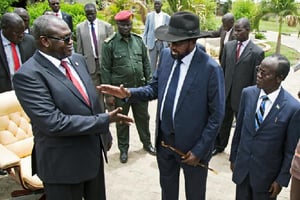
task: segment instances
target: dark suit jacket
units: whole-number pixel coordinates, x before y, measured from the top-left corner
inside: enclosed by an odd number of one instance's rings
[[[209,161],[216,136],[224,115],[224,82],[222,70],[217,63],[197,46],[197,48],[193,57],[182,88],[175,113],[174,121],[175,127],[175,147],[184,152],[191,151],[204,163]],[[157,72],[155,73],[151,84],[147,86],[130,90],[132,95],[129,100],[133,101],[137,100],[145,100],[158,99],[156,131],[156,136],[158,139],[161,133],[159,129],[159,117],[163,96],[174,61],[170,54],[170,49],[166,48],[162,52]]]
[[[219,60],[221,64],[221,62],[224,46],[224,42],[226,34],[226,30],[223,29],[223,26],[221,26],[218,30],[214,31],[209,31],[205,32],[205,31],[200,34],[203,35],[199,38],[215,38],[220,37],[220,43],[219,56]],[[229,36],[228,41],[235,40],[236,38],[234,34],[234,28],[233,26]]]
[[[11,77],[7,59],[3,45],[2,40],[1,33],[0,36],[0,92],[2,92],[12,90]],[[29,35],[30,34],[25,34],[23,39],[21,43],[19,44],[18,45],[21,56],[21,59],[22,63],[23,63],[31,57],[34,53],[36,49],[33,36]]]
[[[94,178],[98,174],[101,169],[100,160],[102,151],[106,155],[106,139],[112,139],[109,133],[109,119],[108,114],[104,113],[100,106],[97,93],[87,70],[85,60],[80,54],[73,54],[69,59],[83,82],[85,86],[91,103],[91,107],[87,105],[79,92],[70,80],[62,73],[47,59],[38,52],[31,57],[15,75],[13,81],[15,88],[16,94],[23,108],[31,120],[33,131],[35,152],[33,152],[34,157],[37,173],[43,182],[50,183],[77,183]]]
[[[256,66],[260,64],[264,57],[264,51],[250,40],[248,44],[245,48],[240,57],[238,61],[236,61],[236,55],[237,41],[233,40],[226,43],[224,47],[224,50],[221,63],[221,68],[222,66],[225,76],[225,94],[226,100],[230,96],[232,109],[237,113],[241,95],[242,89],[248,86],[256,84]]]
[[[73,32],[73,27],[72,16],[66,13],[61,11],[62,17],[62,18],[68,25],[71,31]]]
[[[254,122],[257,103],[260,91],[256,86],[252,86],[243,90],[240,107],[235,130],[234,137],[232,141],[230,159],[235,165],[233,173],[233,181],[237,184],[241,184],[248,174],[249,176],[251,185],[256,192],[266,192],[270,187],[273,181],[275,181],[281,185],[287,187],[290,177],[289,170],[299,136],[300,112],[300,103],[286,91],[282,88],[270,111],[257,131],[255,129],[255,122]]]

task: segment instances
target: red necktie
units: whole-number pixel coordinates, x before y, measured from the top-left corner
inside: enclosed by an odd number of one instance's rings
[[[61,66],[63,66],[64,67],[66,71],[66,75],[68,79],[70,79],[75,86],[81,94],[84,99],[85,99],[86,103],[90,106],[90,102],[88,97],[87,95],[84,91],[77,79],[73,76],[69,67],[66,61],[61,61]]]
[[[95,32],[94,24],[92,22],[91,25],[91,30],[93,42],[95,50],[96,56],[97,59],[98,57],[99,54],[98,53],[97,43],[97,40]]]
[[[238,44],[236,54],[236,61],[239,59],[240,55],[240,51],[242,44],[242,42],[238,42]]]
[[[13,43],[11,43],[11,47],[12,53],[14,64],[14,70],[17,71],[19,69],[21,64],[20,63],[19,57],[16,49],[16,45]]]

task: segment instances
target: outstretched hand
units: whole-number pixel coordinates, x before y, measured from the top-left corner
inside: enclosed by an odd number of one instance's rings
[[[102,84],[99,86],[97,86],[97,88],[100,92],[104,94],[108,94],[114,96],[115,96],[121,99],[130,97],[131,95],[129,90],[122,85],[120,85],[120,87],[115,86],[106,84]]]
[[[109,118],[110,122],[116,122],[122,124],[131,125],[131,123],[134,123],[134,120],[130,117],[126,115],[121,114],[122,109],[123,108],[119,107],[117,108],[112,111],[107,114],[109,114]]]

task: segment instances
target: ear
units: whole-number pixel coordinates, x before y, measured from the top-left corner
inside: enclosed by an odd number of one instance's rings
[[[50,46],[50,43],[47,37],[45,36],[40,36],[40,42],[42,46],[46,47],[46,48]]]
[[[283,75],[280,75],[276,76],[276,82],[280,84],[284,79]]]

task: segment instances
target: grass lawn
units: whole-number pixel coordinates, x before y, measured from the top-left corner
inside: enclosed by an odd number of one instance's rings
[[[294,65],[299,61],[300,57],[300,53],[295,50],[284,45],[281,45],[281,51],[280,53],[288,58],[291,64],[292,67]],[[265,57],[266,57],[274,53],[275,53],[276,46],[276,42],[267,42],[267,45],[268,43],[271,47],[271,50],[265,53]]]
[[[277,21],[270,21],[260,20],[260,25],[259,27],[260,31],[273,31],[278,32],[279,24]],[[282,29],[282,33],[288,34],[293,33],[298,33],[300,29],[299,25],[298,25],[295,27],[290,27],[286,24],[288,23],[283,23]]]

